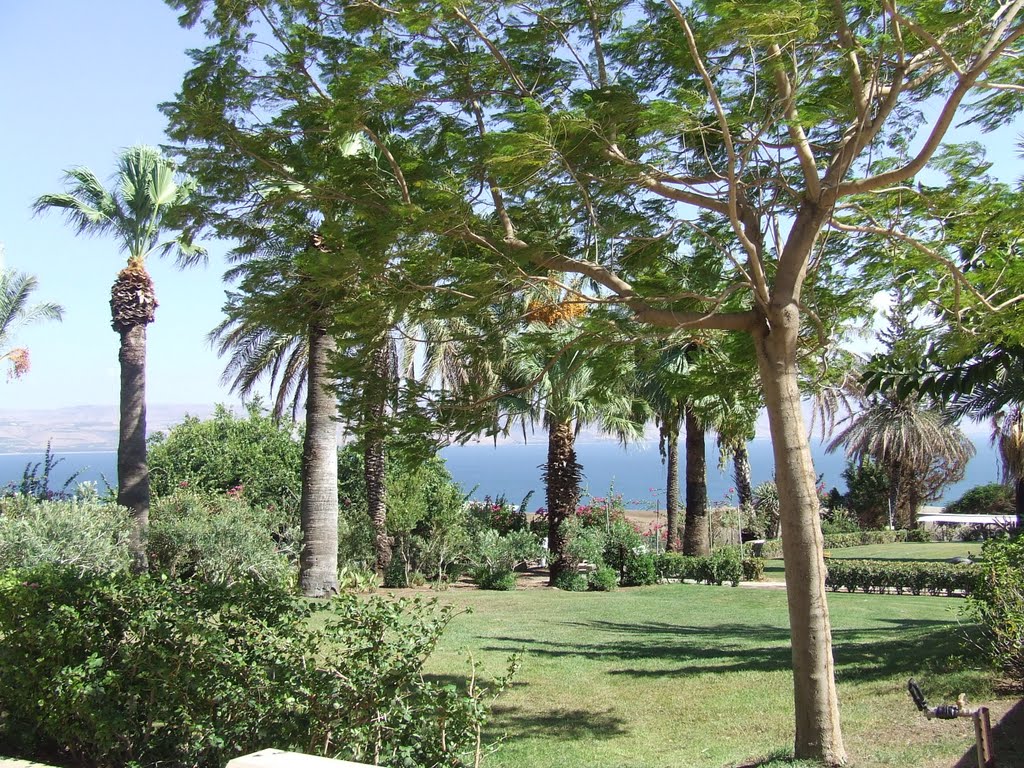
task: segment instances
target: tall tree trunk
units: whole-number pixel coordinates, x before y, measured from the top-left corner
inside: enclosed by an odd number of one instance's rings
[[[1018,477],[1015,482],[1015,502],[1016,524],[1019,533],[1024,533],[1024,477]]]
[[[665,436],[667,473],[666,480],[666,523],[667,527],[666,552],[674,552],[679,550],[679,531],[678,518],[679,496],[678,425],[678,420]]]
[[[548,446],[547,461],[543,472],[546,489],[546,498],[548,518],[549,585],[554,585],[561,574],[565,571],[563,521],[574,512],[579,500],[581,473],[574,448],[575,436],[571,422],[551,423],[548,430]]]
[[[740,509],[745,513],[749,512],[753,507],[752,476],[748,448],[746,442],[741,442],[736,445],[733,454],[733,471],[734,481],[737,493],[737,502]]]
[[[794,303],[774,306],[763,329],[755,335],[755,345],[772,437],[779,499],[791,637],[795,714],[795,756],[799,759],[819,760],[829,765],[843,765],[846,759],[841,730],[833,661],[831,632],[825,585],[825,568],[813,464],[802,413],[797,374],[796,354],[799,313]]]
[[[330,355],[334,348],[334,341],[324,328],[312,325],[309,330],[309,345],[307,377],[306,425],[302,461],[301,518],[302,544],[299,580],[302,594],[309,597],[327,596],[338,592],[338,462],[336,428],[337,398],[331,387],[331,380],[328,369]]]
[[[150,496],[146,440],[146,324],[137,324],[120,331],[119,361],[120,365],[120,411],[118,451],[117,455],[118,485],[117,503],[131,511],[132,525],[130,543],[133,559],[133,567],[136,572],[145,572],[148,568],[147,545]]]
[[[377,571],[382,575],[386,572],[392,557],[392,543],[387,530],[386,475],[385,437],[384,418],[386,414],[387,394],[387,384],[389,376],[389,351],[386,341],[371,352],[372,360],[373,380],[366,393],[370,400],[366,412],[364,444],[364,472],[369,513],[373,529]]]
[[[685,526],[683,540],[683,555],[706,555],[710,552],[709,542],[706,467],[706,451],[705,430],[688,406],[685,410],[686,488],[686,505]]]

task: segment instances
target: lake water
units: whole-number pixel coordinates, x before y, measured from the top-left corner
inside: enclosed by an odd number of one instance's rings
[[[530,490],[534,491],[531,508],[545,505],[540,466],[545,459],[546,441],[539,439],[535,443],[502,445],[478,444],[446,448],[442,452],[452,476],[474,497],[505,495],[512,503],[519,503]],[[664,506],[665,471],[656,443],[638,444],[625,449],[611,442],[591,442],[577,445],[578,459],[583,466],[585,490],[593,496],[606,496],[611,487],[633,507]],[[61,461],[51,475],[50,489],[59,489],[72,472],[80,472],[78,480],[97,481],[102,492],[105,483],[116,486],[116,455],[113,451],[57,454]],[[952,502],[970,487],[999,480],[999,465],[994,451],[987,441],[977,440],[977,454],[970,463],[964,480],[947,488],[939,504]],[[812,446],[816,471],[827,488],[846,489],[841,474],[846,465],[842,454],[827,454],[819,441],[813,441]],[[733,485],[730,466],[723,472],[718,471],[718,453],[712,441],[708,443],[708,493],[710,501],[726,501]],[[769,439],[755,439],[749,445],[754,484],[772,479],[774,466]],[[0,454],[0,485],[20,479],[28,462],[42,462],[42,450],[37,454]]]

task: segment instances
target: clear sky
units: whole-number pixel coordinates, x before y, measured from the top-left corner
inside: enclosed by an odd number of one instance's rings
[[[40,285],[35,297],[64,305],[64,323],[43,323],[20,333],[16,343],[31,348],[32,371],[20,381],[4,382],[6,366],[0,376],[0,408],[29,409],[118,402],[118,335],[110,328],[109,289],[125,260],[112,237],[77,238],[56,212],[33,218],[29,205],[42,193],[63,191],[63,170],[78,165],[87,166],[105,181],[112,174],[118,150],[137,143],[162,144],[165,122],[156,105],[174,96],[189,65],[186,49],[202,46],[201,32],[180,29],[174,11],[159,0],[0,0],[0,191],[0,243],[6,244],[6,266],[36,275]],[[154,258],[149,263],[160,305],[148,336],[148,399],[150,403],[188,403],[237,402],[218,382],[224,366],[204,338],[221,317],[224,246],[214,246],[209,266],[179,273],[170,260]]]
[[[38,299],[55,301],[65,306],[65,322],[41,324],[23,331],[17,342],[32,349],[32,370],[23,380],[5,383],[0,372],[0,408],[31,409],[91,404],[116,405],[118,398],[117,335],[109,328],[109,289],[124,260],[113,238],[77,238],[56,213],[33,218],[29,206],[41,193],[62,191],[64,169],[84,164],[105,179],[111,174],[119,149],[138,143],[161,144],[165,122],[156,105],[173,97],[189,64],[186,49],[203,45],[202,33],[179,28],[174,12],[160,0],[0,0],[0,193],[0,242],[6,245],[6,265],[39,277]],[[149,327],[148,400],[151,404],[201,404],[238,402],[219,382],[223,365],[206,341],[206,334],[220,321],[223,301],[223,246],[213,245],[209,266],[179,273],[170,262],[154,258],[149,264],[160,304],[155,323]],[[1016,180],[1024,171],[1014,148],[1020,126],[1010,126],[985,140],[999,160],[997,171],[1007,181]]]

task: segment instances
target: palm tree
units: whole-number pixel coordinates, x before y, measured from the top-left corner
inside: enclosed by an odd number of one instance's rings
[[[912,398],[897,399],[875,396],[869,400],[865,408],[849,418],[849,425],[838,434],[826,448],[831,452],[845,446],[846,455],[855,462],[869,457],[886,472],[889,480],[889,525],[894,528],[899,517],[909,527],[915,527],[917,511],[921,503],[936,496],[946,484],[962,478],[967,463],[975,451],[973,444],[945,414]]]
[[[206,251],[194,245],[189,237],[181,232],[167,237],[169,220],[193,192],[194,184],[190,179],[175,179],[175,166],[154,147],[136,146],[123,150],[118,159],[115,185],[108,191],[93,172],[80,166],[65,172],[65,193],[41,195],[32,206],[36,213],[60,209],[78,234],[113,234],[119,241],[120,249],[128,254],[128,264],[118,275],[111,292],[112,327],[120,336],[120,412],[118,458],[118,504],[131,510],[133,521],[132,546],[136,570],[147,568],[145,547],[150,499],[146,451],[146,407],[145,402],[146,326],[154,320],[157,304],[151,279],[145,268],[146,258],[154,252],[164,254],[174,251],[181,266],[204,260]]]
[[[336,346],[330,326],[332,318],[330,298],[319,288],[317,282],[304,277],[299,257],[304,249],[323,253],[328,251],[323,239],[316,231],[308,237],[304,246],[290,246],[288,237],[273,231],[263,231],[254,248],[239,248],[230,256],[240,263],[225,275],[226,280],[240,279],[238,290],[229,294],[225,318],[209,336],[222,355],[229,355],[224,377],[241,396],[249,395],[261,378],[268,376],[274,395],[273,415],[279,420],[287,409],[295,420],[303,392],[306,397],[300,504],[300,526],[302,533],[299,576],[300,590],[308,597],[323,597],[338,592],[338,509],[337,396],[330,367]]]
[[[992,436],[992,443],[998,450],[1002,467],[1003,483],[1013,487],[1015,496],[1016,525],[1019,531],[1024,531],[1024,411],[1020,405],[1015,405],[1005,411],[1000,411],[992,416],[993,431]]]
[[[31,296],[38,286],[38,280],[33,276],[17,272],[12,269],[0,268],[0,361],[7,360],[11,365],[10,378],[18,378],[26,373],[29,367],[29,353],[27,348],[13,346],[16,333],[25,326],[45,320],[62,320],[63,308],[56,304],[47,302],[32,304],[28,303]]]
[[[562,316],[547,327],[547,321],[534,323],[529,332],[510,341],[507,384],[510,391],[521,393],[519,412],[522,419],[540,421],[548,436],[547,455],[542,474],[545,482],[548,523],[548,547],[551,553],[549,583],[553,586],[565,569],[563,521],[575,511],[580,498],[583,473],[575,452],[575,439],[584,425],[597,424],[605,431],[618,435],[623,441],[640,435],[644,419],[637,411],[637,401],[627,390],[629,363],[619,349],[587,350],[574,345],[574,331]]]

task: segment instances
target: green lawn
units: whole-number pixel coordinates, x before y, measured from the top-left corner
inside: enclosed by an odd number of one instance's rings
[[[516,685],[498,700],[488,738],[504,737],[500,750],[486,759],[483,768],[637,768],[742,765],[790,750],[792,730],[791,678],[785,591],[675,584],[605,593],[570,593],[541,589],[502,593],[462,590],[442,593],[441,600],[473,611],[454,620],[427,668],[439,677],[467,674],[467,655],[481,664],[480,675],[485,678],[503,673],[509,653],[524,654]],[[970,721],[930,722],[917,714],[905,690],[907,677],[916,676],[934,704],[964,692],[977,701],[991,696],[987,672],[963,670],[951,659],[961,652],[957,624],[961,600],[851,594],[830,595],[845,738],[854,766],[952,766],[974,741]]]
[[[828,550],[828,557],[840,559],[868,559],[910,561],[945,561],[953,557],[969,555],[979,556],[982,544],[978,542],[928,543],[912,542],[861,546]],[[779,559],[767,561],[765,571],[766,579],[782,581],[784,577],[783,561]]]

